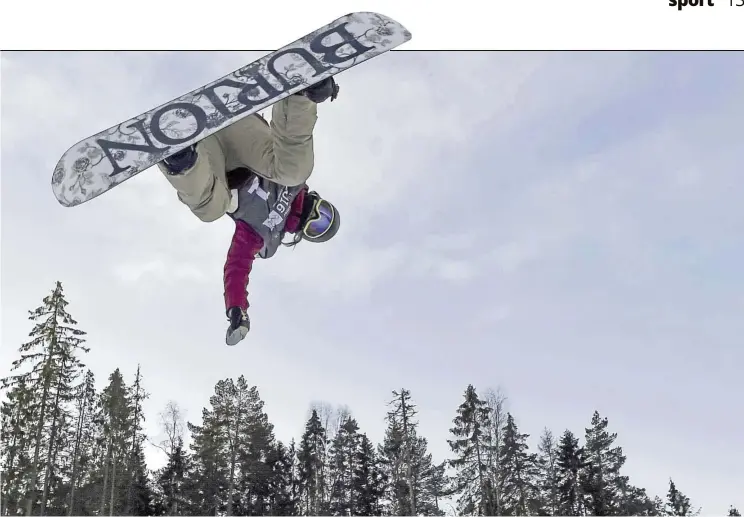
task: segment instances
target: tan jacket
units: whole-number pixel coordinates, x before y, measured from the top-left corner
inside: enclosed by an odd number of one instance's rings
[[[272,118],[269,125],[258,114],[251,115],[227,127],[197,143],[196,150],[198,157],[195,165],[184,173],[177,175],[169,175],[161,162],[157,165],[178,193],[178,197],[201,221],[210,222],[222,217],[229,207],[231,195],[227,187],[226,172],[241,167],[247,167],[263,177],[284,186],[296,186],[305,183],[313,171],[314,164],[313,132],[317,119],[317,104],[302,96],[292,95],[272,105]]]

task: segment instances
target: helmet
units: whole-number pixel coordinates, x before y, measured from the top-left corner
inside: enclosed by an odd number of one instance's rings
[[[336,235],[340,226],[340,217],[338,212],[334,205],[319,196],[315,191],[307,192],[304,203],[300,233],[302,239],[310,242],[321,243],[329,240]]]

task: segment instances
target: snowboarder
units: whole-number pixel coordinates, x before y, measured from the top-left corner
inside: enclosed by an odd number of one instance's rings
[[[271,258],[281,243],[292,247],[302,240],[319,243],[328,241],[338,232],[340,221],[336,207],[309,189],[306,183],[314,168],[313,130],[317,119],[317,104],[337,97],[339,88],[332,76],[324,80],[282,100],[273,105],[271,124],[258,114],[251,115],[158,163],[158,167],[178,193],[178,197],[201,221],[212,222],[227,214],[235,221],[235,229],[224,267],[224,291],[226,314],[229,321],[226,337],[227,345],[235,345],[246,336],[250,328],[246,291],[254,257]],[[287,233],[295,235],[289,243],[282,242]]]

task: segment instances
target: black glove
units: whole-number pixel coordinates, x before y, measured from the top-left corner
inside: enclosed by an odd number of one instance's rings
[[[235,345],[239,342],[246,336],[250,329],[250,321],[246,312],[239,307],[232,307],[227,310],[227,317],[230,323],[226,333],[226,344],[231,346]]]
[[[298,95],[303,95],[315,103],[321,103],[330,98],[331,102],[336,99],[339,91],[339,88],[333,77],[329,77],[313,85],[298,93]]]

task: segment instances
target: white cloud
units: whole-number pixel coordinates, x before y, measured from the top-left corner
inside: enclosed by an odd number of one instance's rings
[[[302,243],[294,251],[282,250],[269,262],[261,265],[262,270],[274,277],[276,281],[293,289],[305,289],[310,292],[321,292],[346,297],[353,297],[366,294],[379,282],[401,266],[407,255],[401,245],[383,248],[368,247],[360,244],[352,247],[341,243],[337,246],[332,246],[315,245]]]
[[[493,260],[494,265],[506,273],[510,273],[515,271],[524,265],[530,260],[536,258],[539,254],[540,249],[539,244],[535,241],[526,239],[521,241],[513,241],[498,246],[487,255]]]
[[[473,278],[476,274],[473,264],[462,260],[444,260],[438,266],[438,276],[443,279],[455,283],[462,283]]]
[[[123,262],[113,266],[113,272],[120,281],[126,283],[138,283],[144,281],[149,285],[160,283],[168,283],[185,281],[194,282],[201,282],[205,280],[205,276],[203,270],[195,264],[175,261],[171,258],[153,257],[153,258]]]
[[[464,253],[470,250],[478,244],[478,234],[473,231],[463,231],[463,232],[451,234],[435,233],[425,233],[421,236],[423,240],[423,246],[427,249],[436,252],[460,252]]]
[[[510,318],[512,314],[512,308],[507,305],[502,305],[489,305],[475,311],[473,324],[480,328],[487,327],[491,327],[495,324],[498,324]]]

